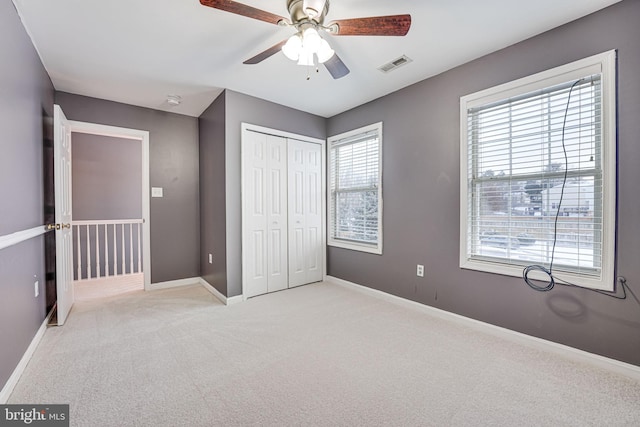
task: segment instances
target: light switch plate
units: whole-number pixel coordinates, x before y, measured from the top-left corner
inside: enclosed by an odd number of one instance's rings
[[[161,187],[152,187],[151,192],[151,196],[154,198],[162,198],[163,196],[163,188]]]

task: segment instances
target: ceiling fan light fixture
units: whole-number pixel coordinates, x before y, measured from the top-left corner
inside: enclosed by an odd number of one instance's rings
[[[327,41],[323,39],[315,28],[309,27],[301,33],[295,34],[288,39],[281,49],[285,56],[291,60],[296,61],[299,65],[314,66],[314,54],[317,58],[317,63],[323,63],[332,58],[335,53]]]
[[[297,65],[310,66],[314,66],[314,54],[313,52],[305,51],[304,50],[300,53]]]
[[[303,49],[303,43],[301,38],[299,34],[295,34],[291,36],[282,48],[282,52],[284,53],[286,57],[293,61],[297,61]]]
[[[302,41],[303,47],[305,51],[314,52],[318,52],[319,49],[323,40],[320,36],[315,28],[311,27],[306,29],[303,34]]]
[[[322,39],[320,46],[316,54],[318,59],[319,64],[320,63],[324,63],[330,59],[334,56],[335,52],[330,46],[326,40]]]

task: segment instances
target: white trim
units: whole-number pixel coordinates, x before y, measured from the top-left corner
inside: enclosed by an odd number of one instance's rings
[[[201,283],[199,277],[191,277],[193,278],[188,278],[169,281],[153,283],[146,287],[145,286],[145,290],[156,290],[173,288],[192,285],[199,284]]]
[[[547,351],[577,362],[582,362],[626,376],[635,380],[640,380],[640,366],[634,365],[547,340],[491,324],[413,301],[381,291],[331,276],[326,276],[325,281],[394,302],[418,309],[442,319],[452,321],[464,326],[471,327],[520,344],[530,346],[543,351]]]
[[[243,233],[246,228],[246,222],[243,195],[245,184],[244,174],[242,170],[243,158],[243,142],[246,138],[246,133],[249,131],[312,143],[320,145],[322,154],[321,160],[322,164],[322,195],[321,199],[322,207],[322,228],[321,232],[322,238],[322,268],[323,274],[326,274],[327,232],[327,191],[326,187],[327,173],[327,158],[326,154],[327,148],[327,144],[325,140],[317,138],[269,128],[257,125],[241,122],[241,139],[240,164],[241,170],[240,174],[241,204],[241,242]],[[241,260],[242,264],[241,273],[241,283],[242,295],[227,298],[228,306],[239,302],[246,301],[245,281],[246,271],[245,253],[241,243]]]
[[[327,273],[327,228],[327,200],[328,196],[327,189],[327,145],[325,140],[322,143],[321,157],[322,171],[323,175],[321,179],[321,198],[322,214],[321,218],[322,224],[321,236],[322,242],[322,272],[323,278]]]
[[[328,163],[326,177],[327,182],[331,180],[333,172],[331,168],[331,154],[332,144],[337,141],[342,140],[373,131],[377,131],[379,143],[378,152],[378,167],[379,171],[378,186],[378,239],[375,244],[359,243],[361,242],[336,239],[331,235],[333,228],[333,218],[329,214],[327,226],[327,245],[329,246],[382,255],[383,251],[383,121],[336,135],[327,138]],[[330,202],[328,201],[329,210],[331,209]]]
[[[244,300],[243,296],[241,295],[228,298],[226,297],[212,285],[205,280],[204,278],[200,277],[200,284],[211,293],[224,304],[228,306],[243,302]]]
[[[95,224],[104,225],[109,225],[132,224],[140,224],[144,223],[144,219],[124,219],[120,220],[79,220],[75,221],[75,220],[70,223],[73,225],[97,225]]]
[[[141,141],[142,156],[141,160],[142,180],[142,207],[143,229],[143,249],[142,247],[143,259],[144,286],[145,290],[149,290],[151,285],[151,254],[150,231],[150,176],[149,131],[111,126],[85,122],[74,121],[70,120],[69,123],[71,132],[137,140]]]
[[[8,235],[0,236],[0,250],[17,244],[30,239],[41,235],[47,232],[47,231],[44,225],[29,229],[16,232]]]
[[[248,130],[269,135],[277,136],[290,139],[296,139],[301,141],[314,143],[319,144],[323,146],[325,145],[325,140],[321,139],[304,135],[296,134],[291,132],[279,130],[243,122],[241,125],[241,131],[243,132]]]
[[[229,306],[244,302],[245,300],[245,299],[242,294],[237,296],[227,298],[227,305]]]
[[[49,322],[54,311],[53,308],[46,317],[38,330],[32,340],[15,369],[0,392],[0,404],[6,404],[11,394],[25,370],[35,351],[42,339],[46,331]]]
[[[616,112],[616,50],[605,52],[510,82],[460,97],[460,223],[459,264],[460,268],[518,277],[522,277],[523,267],[519,265],[509,265],[506,259],[504,263],[498,261],[492,262],[468,258],[469,231],[468,214],[468,153],[467,126],[468,109],[559,84],[594,74],[602,74],[602,157],[603,181],[602,266],[598,278],[576,273],[554,271],[554,276],[582,287],[610,291],[614,289],[615,280],[616,188],[616,161],[617,139]],[[540,272],[532,272],[530,278],[547,281],[548,276]]]
[[[199,282],[205,289],[211,293],[219,300],[225,305],[227,305],[227,298],[212,285],[205,280],[204,278],[200,277]]]

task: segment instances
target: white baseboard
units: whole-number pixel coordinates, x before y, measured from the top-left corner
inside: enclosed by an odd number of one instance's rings
[[[468,326],[526,345],[545,351],[549,351],[569,359],[590,364],[640,381],[640,366],[633,365],[572,347],[522,333],[446,311],[387,293],[338,278],[331,276],[325,276],[325,281],[389,300],[419,309],[443,319],[453,321]]]
[[[52,309],[44,320],[18,364],[0,392],[0,404],[6,404],[10,396],[27,366],[40,342],[41,341],[54,310]]]
[[[227,305],[227,298],[212,285],[206,281],[206,280],[201,277],[199,279],[201,285],[207,290],[211,293],[219,300],[224,304]]]
[[[153,283],[148,286],[147,290],[156,290],[172,288],[185,286],[199,284],[201,279],[198,277],[194,277],[192,278],[188,278],[170,281],[161,282]]]
[[[242,303],[244,300],[243,295],[240,295],[228,298],[227,299],[227,305],[234,305],[240,303]]]
[[[204,278],[200,277],[199,279],[202,286],[210,292],[218,299],[224,304],[228,306],[233,305],[239,303],[243,301],[242,295],[228,298],[225,296],[212,285],[205,280]]]

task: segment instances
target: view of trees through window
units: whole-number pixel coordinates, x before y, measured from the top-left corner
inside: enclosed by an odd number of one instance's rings
[[[379,140],[376,133],[364,139],[334,147],[331,158],[331,168],[333,172],[331,179],[331,191],[334,238],[366,243],[376,243],[378,239],[379,197],[378,193],[379,171]]]
[[[469,111],[469,195],[471,252],[473,256],[503,258],[517,264],[549,263],[555,240],[555,255],[554,264],[583,269],[596,269],[600,267],[602,208],[602,187],[600,133],[600,80],[598,75],[587,78]]]

